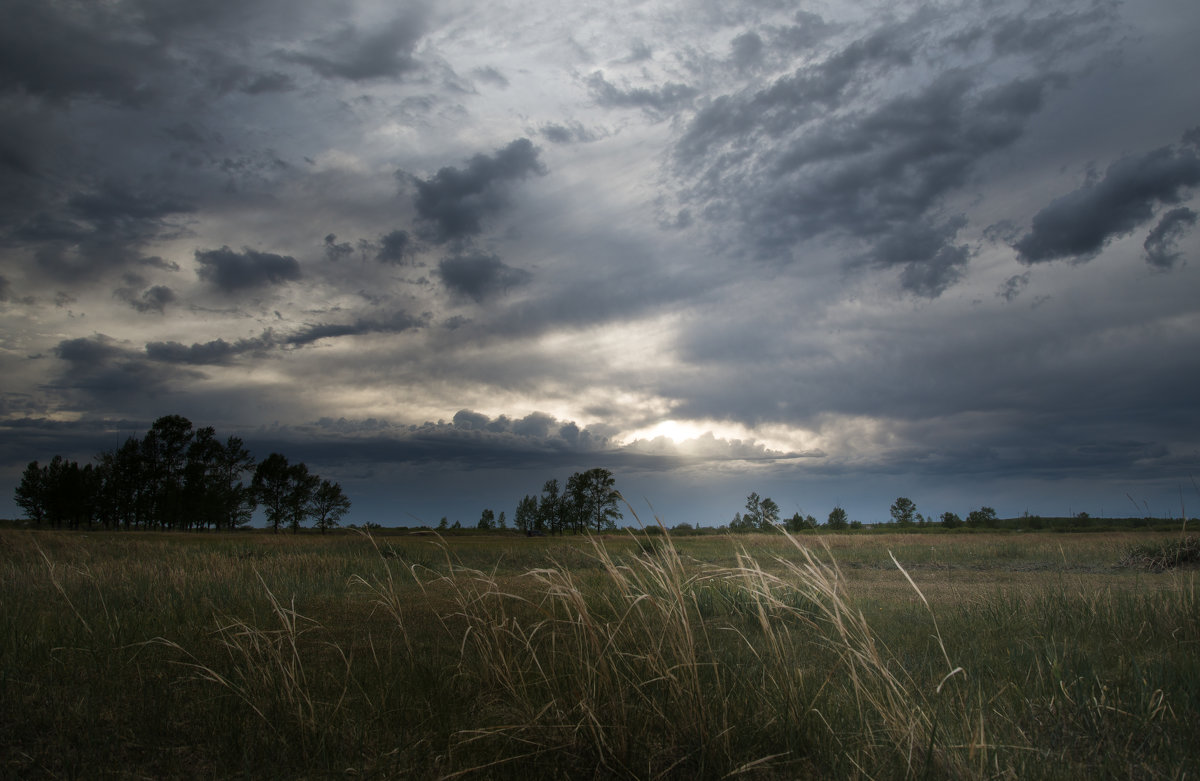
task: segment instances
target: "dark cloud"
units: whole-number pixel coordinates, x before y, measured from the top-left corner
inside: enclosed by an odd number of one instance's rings
[[[132,350],[103,333],[94,336],[60,341],[54,351],[57,357],[68,365],[57,383],[48,384],[48,389],[63,392],[70,403],[78,403],[82,409],[90,409],[96,404],[105,404],[109,409],[126,410],[136,409],[140,400],[158,396],[166,392],[178,382],[202,379],[203,375],[193,370],[161,365],[148,360],[144,354]]]
[[[162,314],[168,304],[174,303],[178,298],[171,288],[161,285],[155,285],[143,290],[140,294],[133,288],[120,288],[114,291],[114,295],[121,300],[125,301],[133,308],[140,312],[155,312]]]
[[[1034,215],[1030,231],[1014,245],[1022,262],[1029,264],[1065,258],[1087,259],[1094,256],[1113,238],[1126,235],[1152,218],[1157,204],[1174,204],[1180,202],[1189,189],[1200,184],[1200,157],[1192,147],[1160,147],[1143,155],[1123,157],[1110,165],[1101,179],[1089,181],[1077,190],[1060,197]]]
[[[970,256],[968,246],[953,244],[954,237],[965,223],[965,219],[960,218],[937,226],[922,222],[896,225],[876,242],[865,261],[879,267],[902,267],[900,278],[902,288],[915,294],[931,298],[939,296],[946,288],[960,279]]]
[[[261,358],[276,350],[303,347],[325,339],[374,334],[396,334],[428,326],[428,316],[414,316],[402,311],[397,311],[382,317],[357,319],[350,323],[322,323],[310,324],[289,333],[270,329],[264,330],[260,335],[231,342],[221,339],[187,345],[174,341],[146,343],[145,355],[153,361],[171,364],[202,365],[227,365],[244,355]]]
[[[836,246],[859,267],[900,268],[899,285],[915,295],[935,297],[963,278],[971,252],[956,236],[965,223],[958,217],[947,217],[947,200],[968,185],[986,158],[1015,145],[1053,90],[1068,83],[1058,64],[1065,50],[1056,47],[1067,32],[1080,44],[1100,39],[1107,13],[1068,14],[1077,25],[1059,24],[1057,12],[1026,14],[1025,45],[1034,46],[1033,29],[1042,30],[1043,54],[1036,67],[992,67],[1000,56],[991,40],[1011,23],[1008,15],[970,23],[970,35],[924,8],[903,19],[889,22],[829,50],[832,27],[808,18],[792,45],[809,48],[801,66],[765,85],[759,83],[706,100],[687,125],[674,150],[674,170],[686,183],[679,197],[695,216],[722,230],[714,235],[721,247],[783,262],[805,257],[808,244],[818,239],[822,248]],[[780,29],[766,30],[772,48],[787,45]],[[749,38],[742,40],[748,53],[758,49]],[[1010,29],[1004,40],[1015,41],[1021,35]]]
[[[11,282],[4,276],[0,274],[0,303],[6,303],[10,302],[27,305],[31,305],[37,302],[33,296],[17,296],[14,292]]]
[[[1028,271],[1022,274],[1009,277],[999,288],[996,293],[997,297],[1003,298],[1008,302],[1014,301],[1028,285],[1030,281],[1030,275]]]
[[[268,330],[258,337],[238,340],[232,343],[220,339],[187,345],[175,341],[161,342],[150,342],[145,345],[145,353],[148,358],[157,362],[172,364],[201,365],[221,365],[230,363],[236,358],[246,353],[261,356],[277,345],[278,340],[272,331]]]
[[[347,25],[313,41],[302,51],[290,51],[279,55],[285,60],[307,66],[323,77],[358,81],[381,78],[394,78],[417,69],[418,65],[413,56],[413,52],[424,31],[424,10],[415,9],[377,29],[363,30]]]
[[[22,92],[56,101],[65,101],[77,96],[90,95],[127,106],[142,106],[156,96],[155,76],[171,69],[165,49],[156,41],[146,39],[119,6],[108,4],[72,4],[34,0],[14,0],[5,4],[4,23],[0,28],[0,91]]]
[[[324,242],[325,257],[328,262],[338,262],[354,254],[354,247],[348,242],[344,242],[338,243],[336,234],[331,233],[326,235]]]
[[[431,179],[415,179],[414,207],[425,225],[422,235],[438,243],[475,236],[482,232],[484,220],[499,213],[507,203],[512,185],[532,175],[544,175],[545,169],[539,159],[539,150],[526,138],[521,138],[496,151],[494,155],[477,154],[469,160],[465,168],[443,167]]]
[[[547,140],[556,144],[566,144],[578,142],[590,142],[596,140],[597,135],[578,122],[564,123],[548,123],[539,128],[538,133]]]
[[[760,92],[716,101],[698,115],[676,151],[683,168],[700,172],[687,196],[706,216],[740,223],[742,236],[762,257],[788,259],[799,243],[823,236],[867,245],[854,264],[884,268],[901,266],[901,287],[917,295],[935,297],[962,277],[970,252],[954,238],[965,222],[937,218],[943,198],[963,186],[980,159],[1015,142],[1028,118],[1037,111],[1053,77],[1018,81],[983,89],[965,73],[950,73],[914,92],[827,119],[818,111],[823,99],[812,102],[813,93],[839,92],[861,77],[848,70],[849,62],[872,71],[882,62],[905,63],[908,59],[899,43],[888,38],[835,57],[839,67],[822,66],[820,74],[791,77]],[[793,121],[805,127],[791,133]]]
[[[286,74],[276,71],[255,75],[240,87],[241,91],[251,95],[256,95],[290,91],[296,88],[294,80]]]
[[[8,238],[19,242],[31,250],[39,269],[67,284],[91,280],[111,270],[141,266],[154,266],[168,270],[176,266],[157,256],[145,257],[142,248],[156,239],[177,235],[182,228],[173,218],[193,212],[196,207],[191,201],[153,187],[138,188],[113,178],[97,185],[76,184],[77,190],[63,199],[56,193],[50,195],[36,187],[23,191],[14,204],[14,213],[31,209],[8,233]]]
[[[405,263],[410,257],[414,249],[410,236],[406,231],[397,229],[390,232],[380,238],[377,258],[380,262],[399,265]]]
[[[681,109],[689,107],[699,92],[692,86],[672,82],[654,88],[640,87],[621,89],[607,80],[602,72],[596,71],[587,78],[587,85],[590,93],[597,104],[606,107],[629,108],[639,108],[656,117],[669,115]]]
[[[1003,20],[990,31],[990,39],[996,52],[1002,55],[1032,55],[1040,57],[1051,56],[1061,50],[1067,50],[1087,44],[1098,28],[1104,29],[1111,21],[1111,8],[1097,2],[1093,7],[1078,10],[1066,9],[1052,9],[1045,15],[1023,14],[1012,16]]]
[[[224,292],[235,292],[260,288],[269,285],[281,284],[301,278],[300,264],[293,257],[261,252],[247,248],[238,254],[226,246],[216,250],[196,250],[195,255],[198,265],[197,273],[199,278],[210,283]]]
[[[752,30],[735,37],[731,43],[730,59],[739,70],[749,70],[757,67],[763,62],[765,46],[761,37]]]
[[[1173,268],[1180,258],[1180,254],[1176,248],[1177,243],[1197,221],[1198,214],[1188,207],[1178,207],[1165,213],[1155,227],[1148,235],[1143,244],[1146,254],[1146,261],[1152,266],[1163,269]]]
[[[527,271],[505,265],[496,255],[476,254],[467,254],[448,257],[439,262],[437,272],[443,283],[454,295],[467,298],[479,303],[511,288],[526,283],[532,275]]]
[[[736,94],[718,96],[701,109],[691,121],[676,150],[677,158],[689,166],[702,162],[713,152],[759,146],[772,138],[779,138],[823,116],[871,78],[889,68],[899,68],[912,64],[914,43],[905,35],[905,28],[898,26],[853,42],[818,65],[801,68],[776,80],[769,86]]]
[[[427,325],[427,318],[414,316],[402,311],[398,311],[383,318],[361,318],[347,324],[326,323],[309,325],[288,336],[281,338],[282,343],[293,346],[300,346],[313,343],[321,339],[380,333],[393,334],[421,328]]]

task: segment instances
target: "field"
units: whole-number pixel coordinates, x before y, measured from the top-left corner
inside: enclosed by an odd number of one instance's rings
[[[648,536],[537,538],[495,535],[188,533],[94,533],[0,530],[0,774],[9,778],[413,777],[540,778],[1185,778],[1200,773],[1200,596],[1195,565],[1163,566],[1135,553],[1180,546],[1180,532]]]

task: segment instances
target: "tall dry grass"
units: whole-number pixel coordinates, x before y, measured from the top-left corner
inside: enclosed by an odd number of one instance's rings
[[[795,556],[778,557],[771,572],[743,550],[732,567],[701,566],[685,560],[666,531],[651,544],[638,545],[634,556],[620,556],[593,537],[591,555],[596,567],[584,575],[553,563],[514,577],[458,564],[448,550],[440,572],[417,565],[404,567],[429,602],[448,600],[452,608],[440,616],[441,628],[457,639],[456,674],[479,694],[475,723],[452,734],[453,774],[496,773],[503,767],[547,766],[626,777],[761,775],[848,772],[866,775],[960,777],[971,775],[970,758],[983,746],[965,696],[955,701],[956,724],[938,724],[930,698],[949,697],[955,679],[965,675],[944,650],[946,673],[931,692],[910,678],[877,638],[862,613],[850,607],[843,577],[832,558],[788,534]],[[358,581],[369,589],[379,606],[403,626],[406,610],[390,565],[382,577]]]

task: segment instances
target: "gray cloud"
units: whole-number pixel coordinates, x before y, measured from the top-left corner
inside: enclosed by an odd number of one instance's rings
[[[299,346],[313,343],[321,339],[381,333],[393,334],[421,328],[427,325],[427,318],[414,316],[402,311],[398,311],[382,318],[359,318],[352,323],[344,324],[326,323],[309,325],[295,333],[282,338],[281,342],[288,345]]]
[[[758,67],[763,61],[765,45],[761,37],[752,30],[738,35],[731,43],[730,59],[738,69],[747,70]]]
[[[1020,294],[1029,284],[1030,280],[1030,275],[1028,271],[1022,274],[1009,277],[999,288],[996,293],[997,297],[1004,298],[1006,302],[1011,302],[1017,298]]]
[[[545,170],[536,147],[526,138],[521,138],[496,151],[494,155],[477,154],[469,160],[465,168],[443,167],[430,179],[415,179],[414,204],[418,215],[424,222],[422,236],[438,243],[472,237],[482,232],[484,220],[499,213],[507,203],[512,185],[532,175],[543,175]]]
[[[633,87],[626,89],[621,89],[607,80],[602,72],[596,71],[587,78],[587,86],[593,98],[599,106],[621,108],[639,108],[656,117],[668,115],[689,106],[699,92],[689,85],[672,82],[656,87]]]
[[[160,342],[150,342],[145,345],[145,354],[152,361],[171,364],[200,365],[222,365],[231,363],[236,358],[244,354],[260,356],[277,346],[279,340],[270,329],[258,337],[238,340],[232,343],[219,339],[186,345],[176,341]]]
[[[336,263],[353,255],[355,250],[353,246],[348,242],[344,242],[338,243],[336,234],[330,233],[324,239],[324,245],[325,257],[327,261]]]
[[[139,294],[136,290],[129,288],[120,288],[113,292],[116,297],[127,302],[130,306],[140,312],[156,312],[162,315],[166,306],[176,301],[178,297],[171,288],[163,285],[155,285],[146,289]]]
[[[479,80],[502,89],[507,88],[510,83],[500,70],[490,65],[485,67],[477,68],[472,71],[472,75]]]
[[[97,404],[104,404],[112,409],[131,410],[136,409],[141,399],[157,397],[179,382],[200,380],[204,376],[193,370],[161,365],[147,360],[144,355],[130,349],[104,334],[61,341],[54,350],[55,355],[69,366],[49,388],[64,393],[69,404],[78,409],[88,409]]]
[[[964,185],[980,158],[1012,144],[1020,136],[1024,122],[1039,108],[1052,77],[1019,81],[984,89],[962,73],[949,74],[916,91],[837,118],[822,119],[810,97],[813,90],[839,92],[859,77],[846,70],[849,62],[873,69],[881,62],[907,62],[898,43],[889,39],[837,57],[836,79],[824,73],[777,83],[767,90],[718,102],[699,114],[676,151],[684,168],[701,171],[688,195],[705,214],[740,222],[742,237],[763,257],[788,258],[798,243],[824,236],[867,244],[856,264],[886,268],[901,266],[901,287],[920,296],[935,297],[962,277],[970,252],[954,238],[964,223],[960,218],[937,220],[941,200]],[[811,128],[785,141],[770,140],[793,121]]]
[[[287,333],[273,329],[266,329],[257,337],[239,339],[233,342],[220,339],[186,345],[176,341],[150,342],[145,345],[145,354],[149,359],[160,363],[194,365],[227,365],[244,355],[261,358],[276,350],[303,347],[325,339],[377,334],[396,334],[428,326],[427,316],[414,316],[402,311],[396,311],[381,317],[357,319],[349,323],[315,323]]]
[[[1186,207],[1179,207],[1164,213],[1156,227],[1147,235],[1143,245],[1146,252],[1146,261],[1152,266],[1166,270],[1176,265],[1180,258],[1180,254],[1176,249],[1176,244],[1186,233],[1188,229],[1196,224],[1198,216],[1196,212]]]
[[[532,275],[527,271],[506,265],[495,255],[472,253],[444,258],[438,263],[437,272],[443,283],[454,295],[471,299],[478,303],[527,282]]]
[[[283,52],[280,56],[285,60],[307,66],[323,77],[358,81],[381,78],[394,78],[416,69],[418,65],[413,56],[413,52],[424,31],[424,9],[417,8],[377,29],[363,30],[345,24],[335,31],[312,41],[304,50]]]
[[[402,264],[409,259],[414,249],[413,244],[408,233],[403,230],[394,230],[380,238],[379,247],[377,258],[380,262],[392,264]]]
[[[58,101],[64,101],[76,96],[90,95],[128,106],[141,106],[158,95],[153,76],[168,69],[167,53],[158,42],[144,40],[121,13],[122,9],[91,3],[69,9],[63,4],[30,0],[15,0],[5,5],[5,25],[0,29],[0,91],[20,91]]]
[[[1156,204],[1174,204],[1180,202],[1188,189],[1200,185],[1200,157],[1192,147],[1160,147],[1140,156],[1123,157],[1110,165],[1102,178],[1088,182],[1078,189],[1058,198],[1034,215],[1030,231],[1014,245],[1022,262],[1030,264],[1065,258],[1088,259],[1101,250],[1110,239],[1127,234],[1152,218]]]
[[[597,134],[587,129],[580,122],[570,122],[565,124],[561,123],[548,123],[540,127],[538,131],[543,138],[555,144],[566,144],[578,142],[582,143],[596,140]]]
[[[300,265],[293,257],[261,252],[246,248],[239,254],[226,246],[216,250],[196,250],[195,255],[198,264],[197,273],[199,278],[228,293],[261,288],[270,285],[275,285],[301,279]]]

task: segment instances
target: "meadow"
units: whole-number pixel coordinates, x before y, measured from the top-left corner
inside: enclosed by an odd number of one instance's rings
[[[608,535],[529,538],[514,535],[186,533],[0,530],[0,773],[9,778],[209,778],[213,777],[494,778],[1185,778],[1200,773],[1200,602],[1194,564],[1157,566],[1144,552],[1181,547],[1181,532],[905,534]]]

